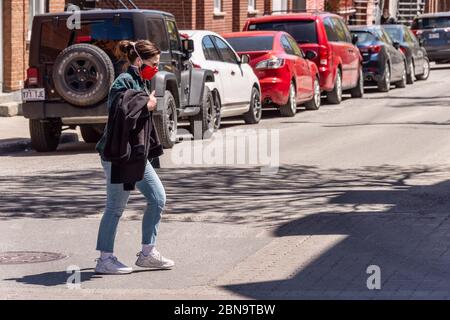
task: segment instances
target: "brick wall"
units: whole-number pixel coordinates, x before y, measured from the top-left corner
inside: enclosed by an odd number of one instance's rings
[[[437,12],[450,11],[450,0],[428,0],[427,2],[426,0],[425,12]]]
[[[50,4],[49,9],[50,12],[64,12],[65,0],[50,0]]]
[[[3,57],[4,55],[3,68],[3,87],[6,92],[17,90],[21,88],[23,79],[25,78],[26,63],[26,38],[25,27],[28,22],[28,5],[26,0],[11,0],[9,1],[3,1]]]
[[[29,16],[29,0],[9,0],[3,2],[3,91],[8,92],[15,91],[21,89],[26,76],[26,70],[28,67],[28,55],[27,40]],[[64,10],[64,0],[50,0],[50,11],[55,12]]]
[[[233,0],[233,27],[232,31],[236,32],[237,31],[241,31],[247,19],[253,17],[264,14],[265,10],[266,10],[265,5],[266,1],[262,0],[255,0],[255,12],[248,12],[248,1]]]

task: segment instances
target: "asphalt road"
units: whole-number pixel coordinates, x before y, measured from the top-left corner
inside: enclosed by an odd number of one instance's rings
[[[323,105],[319,111],[299,111],[294,118],[280,118],[276,111],[266,111],[260,125],[245,125],[239,120],[227,121],[213,140],[201,142],[180,142],[162,157],[159,172],[169,198],[161,226],[158,244],[161,252],[177,262],[173,271],[139,272],[120,277],[95,276],[93,272],[96,234],[105,199],[104,176],[94,146],[82,142],[62,144],[55,153],[44,154],[28,151],[0,156],[0,251],[47,251],[65,254],[66,258],[52,262],[16,265],[0,265],[0,298],[308,298],[450,298],[450,192],[450,145],[449,140],[450,112],[449,65],[434,66],[429,79],[386,93],[378,93],[369,87],[364,99],[347,99],[340,105]],[[140,221],[144,200],[136,191],[132,196],[118,231],[116,255],[125,262],[132,264],[139,249]],[[66,267],[77,264],[81,270],[82,290],[68,290]],[[369,265],[379,266],[381,271],[381,290],[367,289]],[[243,142],[232,136],[238,129],[248,139]],[[266,153],[259,143],[274,139]],[[249,150],[253,150],[242,164],[238,159]],[[236,150],[226,144],[234,142]],[[255,162],[248,160],[257,155]]]

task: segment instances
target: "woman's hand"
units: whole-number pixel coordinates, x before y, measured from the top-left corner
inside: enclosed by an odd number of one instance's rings
[[[147,104],[148,111],[152,111],[156,109],[157,104],[157,100],[155,96],[154,97],[155,91],[152,91],[150,95],[149,100]]]

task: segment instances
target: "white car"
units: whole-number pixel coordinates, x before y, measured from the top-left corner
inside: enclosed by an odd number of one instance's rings
[[[259,81],[252,68],[248,63],[248,56],[239,57],[226,40],[219,35],[211,31],[195,30],[181,30],[180,34],[185,35],[194,41],[194,51],[191,58],[194,67],[212,70],[214,73],[215,81],[206,83],[213,95],[215,108],[214,117],[214,126],[217,130],[220,126],[221,118],[242,115],[246,123],[253,124],[260,122],[262,112],[261,93]]]

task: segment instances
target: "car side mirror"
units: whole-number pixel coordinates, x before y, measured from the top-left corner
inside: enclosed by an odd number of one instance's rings
[[[186,53],[190,54],[191,53],[194,51],[194,41],[191,39],[183,39],[182,42],[183,51]]]
[[[305,52],[305,58],[309,60],[312,60],[316,58],[317,57],[317,53],[315,51],[309,50]]]
[[[358,41],[358,35],[357,34],[353,34],[352,37],[352,44],[355,45],[356,45],[356,44]]]
[[[394,42],[393,45],[398,51],[400,48],[400,43],[398,42]]]
[[[420,46],[424,46],[424,42],[425,42],[423,38],[419,38],[418,41]]]
[[[248,54],[244,54],[240,56],[240,63],[243,64],[248,64],[250,61],[250,56]]]

